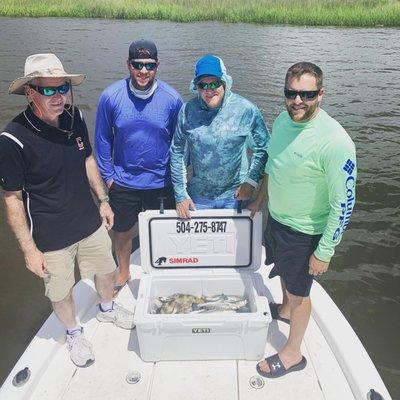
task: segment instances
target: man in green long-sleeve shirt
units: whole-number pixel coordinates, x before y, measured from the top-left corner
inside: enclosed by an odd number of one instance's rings
[[[275,263],[269,277],[280,276],[283,292],[283,304],[270,304],[272,317],[290,324],[290,333],[288,341],[278,354],[268,357],[257,365],[257,369],[260,374],[267,377],[278,377],[305,367],[307,362],[299,349],[307,327],[311,311],[311,302],[309,296],[313,278],[326,272],[334,250],[349,222],[355,200],[356,164],[355,147],[351,139],[341,125],[319,107],[325,92],[322,85],[323,75],[321,69],[313,63],[302,62],[294,65],[287,72],[284,91],[287,111],[281,113],[274,123],[268,153],[266,172],[268,176],[268,199],[269,216],[265,236],[267,263]]]

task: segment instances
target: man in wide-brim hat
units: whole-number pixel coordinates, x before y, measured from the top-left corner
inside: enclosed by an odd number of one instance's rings
[[[4,190],[5,208],[9,223],[24,254],[27,268],[44,280],[46,296],[50,299],[55,313],[67,330],[67,342],[72,362],[81,367],[89,365],[95,360],[90,343],[84,338],[83,329],[77,321],[72,296],[72,288],[74,284],[74,264],[77,259],[82,278],[95,275],[95,284],[100,297],[98,320],[104,322],[112,322],[123,328],[133,329],[133,314],[112,301],[116,267],[111,252],[111,243],[107,231],[113,224],[113,214],[108,203],[107,191],[102,183],[89,141],[87,128],[80,111],[72,103],[72,85],[80,85],[86,78],[81,74],[67,74],[61,62],[54,54],[33,54],[26,59],[24,76],[13,81],[9,88],[9,93],[24,94],[29,102],[27,108],[10,122],[0,135],[0,184]],[[94,204],[91,189],[98,198],[99,208]]]

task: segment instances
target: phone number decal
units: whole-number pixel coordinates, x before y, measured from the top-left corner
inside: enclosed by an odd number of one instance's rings
[[[176,223],[176,233],[225,233],[226,231],[227,221],[214,221],[210,222],[204,221],[180,221]]]

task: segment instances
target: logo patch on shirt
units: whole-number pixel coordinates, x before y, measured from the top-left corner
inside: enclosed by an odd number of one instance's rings
[[[355,167],[355,164],[349,159],[348,159],[342,169],[350,175],[352,174]]]
[[[84,143],[81,137],[77,137],[76,140],[78,148],[79,151],[84,150],[85,146],[84,148]]]
[[[298,153],[295,151],[294,154],[295,155],[301,158],[303,158],[303,155]]]

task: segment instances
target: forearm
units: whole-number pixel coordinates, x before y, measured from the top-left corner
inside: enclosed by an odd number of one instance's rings
[[[269,132],[262,118],[260,113],[258,112],[255,117],[252,128],[251,140],[253,153],[251,159],[251,163],[246,177],[246,181],[250,182],[252,179],[257,185],[261,178],[265,168],[268,158],[267,150],[270,137]]]
[[[113,125],[110,116],[112,114],[112,110],[107,106],[108,102],[106,97],[101,96],[99,103],[96,117],[94,146],[98,168],[103,179],[107,183],[113,178],[114,172],[113,156],[114,138]]]
[[[316,258],[322,261],[329,262],[334,253],[336,246],[340,243],[344,231],[347,227],[352,213],[355,201],[355,191],[353,190],[349,198],[343,197],[343,201],[338,204],[331,206],[331,210],[328,218],[327,225],[320,240],[317,248],[314,253]]]
[[[96,161],[92,155],[86,159],[86,171],[90,187],[95,194],[99,200],[106,198],[107,194],[107,190],[104,184],[98,169]]]
[[[182,172],[182,176],[178,179],[172,179],[176,202],[181,202],[184,200],[189,198],[189,196],[186,189],[186,177],[182,177],[184,173],[186,176],[186,172]]]
[[[10,192],[6,191],[3,195],[6,214],[8,223],[16,237],[20,247],[24,254],[28,253],[33,250],[37,249],[29,228],[24,206],[21,192]]]
[[[96,144],[96,151],[97,167],[102,178],[106,183],[110,182],[113,179],[114,175],[114,166],[113,161],[111,155],[111,150],[106,150],[103,148],[101,152]]]
[[[255,149],[252,156],[251,161],[250,167],[246,176],[245,181],[249,183],[255,185],[251,182],[253,182],[257,185],[265,168],[265,165],[267,161],[267,151],[263,149]]]
[[[178,125],[174,135],[170,151],[171,178],[175,194],[176,202],[180,202],[184,200],[189,198],[186,189],[187,178],[186,175],[186,168],[184,160],[186,143],[186,138],[182,132],[178,122]]]
[[[265,200],[267,194],[268,176],[267,174],[263,174],[261,180],[255,201],[255,202],[257,205],[261,205]]]
[[[355,203],[355,192],[357,172],[355,151],[354,148],[349,148],[347,154],[343,150],[340,154],[339,161],[335,159],[336,163],[326,164],[326,177],[329,189],[329,198],[330,210],[326,226],[317,248],[314,253],[316,258],[323,261],[328,262],[334,253],[335,247],[339,244],[343,234],[349,223]]]
[[[171,148],[171,178],[175,194],[175,198],[177,202],[183,201],[186,197],[186,169],[184,165],[183,158],[183,153],[179,151],[176,146],[173,145]]]

